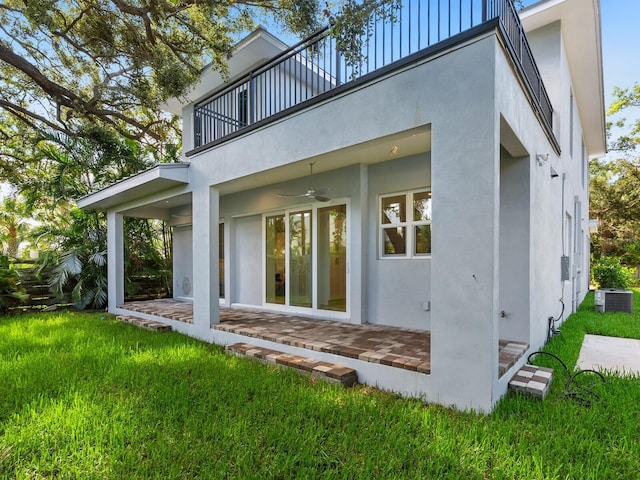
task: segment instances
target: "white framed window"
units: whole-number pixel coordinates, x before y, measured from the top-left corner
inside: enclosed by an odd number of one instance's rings
[[[431,256],[431,191],[427,189],[420,189],[380,196],[379,207],[379,250],[381,258],[410,258],[421,257],[425,258]]]

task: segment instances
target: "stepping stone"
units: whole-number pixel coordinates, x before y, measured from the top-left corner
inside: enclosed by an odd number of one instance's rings
[[[127,322],[139,327],[142,328],[153,331],[172,331],[172,326],[159,322],[155,321],[151,321],[128,315],[122,315],[115,317],[119,320]]]
[[[354,369],[336,364],[286,353],[245,343],[238,343],[226,346],[226,351],[240,357],[248,358],[257,360],[263,363],[294,369],[299,372],[327,382],[340,384],[346,387],[351,386],[357,382],[357,374]]]
[[[508,385],[510,389],[538,398],[543,399],[548,393],[552,380],[553,369],[526,364],[518,371],[510,381]]]

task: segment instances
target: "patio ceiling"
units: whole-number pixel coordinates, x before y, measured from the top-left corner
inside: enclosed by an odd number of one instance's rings
[[[369,165],[428,152],[431,148],[431,131],[430,126],[423,126],[333,151],[315,157],[303,159],[297,162],[220,184],[217,187],[221,196],[305,177],[309,174],[309,162],[315,162],[313,173],[317,174],[356,164],[364,164]]]
[[[192,197],[189,185],[189,163],[161,164],[77,200],[78,207],[88,209],[102,211],[115,207],[124,206],[120,213],[131,217],[164,219],[175,225],[190,221]],[[431,147],[431,128],[424,126],[326,153],[316,157],[303,159],[297,162],[230,181],[216,186],[222,196],[305,177],[308,173],[309,162],[315,162],[314,173],[320,173],[356,164],[373,164],[429,152]],[[131,204],[131,208],[126,208],[127,203]]]

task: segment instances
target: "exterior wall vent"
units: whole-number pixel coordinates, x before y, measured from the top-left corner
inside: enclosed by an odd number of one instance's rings
[[[608,289],[604,289],[595,291],[595,307],[598,312],[618,312],[633,313],[633,294],[630,290]]]

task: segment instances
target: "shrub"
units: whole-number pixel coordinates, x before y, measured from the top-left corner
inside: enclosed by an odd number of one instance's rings
[[[615,257],[603,257],[593,263],[592,270],[593,281],[601,288],[628,289],[632,281],[632,275],[633,269],[623,266],[620,262],[619,258]]]
[[[28,298],[23,289],[20,288],[18,274],[10,263],[6,255],[0,254],[0,313],[5,312],[10,308],[20,304]]]

